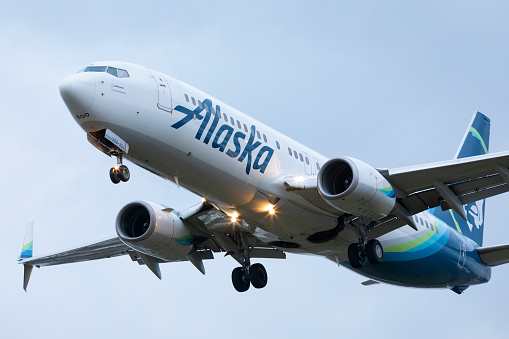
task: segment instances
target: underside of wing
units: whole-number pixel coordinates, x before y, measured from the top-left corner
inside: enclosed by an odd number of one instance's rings
[[[387,170],[381,172],[391,183],[396,190],[396,194],[401,205],[411,214],[418,213],[427,209],[440,206],[444,210],[455,208],[457,204],[464,205],[509,191],[509,152],[502,152],[487,155],[483,155],[429,164]]]
[[[126,254],[131,249],[118,239],[118,236],[110,239],[105,240],[89,244],[79,247],[57,253],[32,258],[20,261],[20,263],[26,264],[39,267],[71,263],[94,260],[114,257]]]

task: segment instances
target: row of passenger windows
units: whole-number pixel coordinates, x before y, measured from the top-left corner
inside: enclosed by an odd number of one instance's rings
[[[236,126],[242,130],[242,126],[246,133],[249,133],[249,130],[246,124],[241,124],[240,120],[236,120],[230,116],[229,119],[226,113],[222,113],[222,117],[227,123],[230,122],[232,126],[238,125]],[[310,161],[308,157],[296,152],[296,151],[288,147],[288,151],[290,156],[294,156],[298,160],[302,162],[306,162],[307,165],[309,165]],[[186,102],[192,102],[193,105],[198,106],[203,109],[205,105],[206,110],[209,114],[209,106],[204,104],[199,100],[197,100],[193,97],[189,97],[189,94],[184,94]],[[262,133],[262,134],[258,131],[256,131],[257,137],[261,140],[263,135],[263,139],[267,144],[268,142],[266,135]],[[211,105],[210,109],[213,114],[217,114],[221,117],[221,112],[216,112],[214,108]],[[280,143],[276,140],[275,142],[278,150],[281,150]],[[320,166],[318,162],[315,163],[317,170],[320,170]],[[250,131],[253,133],[253,130]]]
[[[121,78],[125,78],[129,77],[129,73],[126,70],[118,68],[106,66],[89,66],[79,71],[82,72],[106,72],[116,77]]]
[[[432,223],[430,223],[426,220],[424,220],[421,218],[414,215],[413,218],[416,224],[420,223],[423,227],[424,226],[429,229],[431,228],[433,230],[438,234],[439,233],[438,228],[439,227],[435,227]]]

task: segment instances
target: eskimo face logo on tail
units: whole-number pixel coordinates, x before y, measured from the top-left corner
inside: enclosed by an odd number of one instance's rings
[[[464,206],[463,208],[467,216],[467,224],[471,232],[474,227],[479,230],[483,226],[484,222],[484,200],[481,200]]]
[[[173,110],[183,113],[185,117],[170,126],[175,129],[179,129],[194,119],[202,120],[194,139],[200,140],[205,144],[211,144],[212,148],[224,153],[233,158],[237,158],[240,163],[246,160],[246,174],[249,175],[252,169],[257,170],[264,173],[273,155],[274,151],[271,147],[267,146],[260,147],[261,143],[255,140],[255,135],[256,129],[254,125],[251,126],[251,132],[249,136],[241,131],[235,132],[233,127],[227,124],[223,124],[218,128],[219,121],[221,120],[221,110],[219,105],[216,105],[215,113],[210,99],[205,99],[202,104],[202,107],[198,107],[192,111],[182,106],[178,106]],[[234,149],[226,149],[229,142],[233,138]],[[240,140],[244,140],[245,146],[243,147]],[[205,115],[201,114],[205,111]],[[212,122],[209,124],[212,117]]]

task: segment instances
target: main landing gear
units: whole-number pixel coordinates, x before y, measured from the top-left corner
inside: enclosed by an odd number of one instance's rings
[[[383,263],[383,256],[384,252],[381,243],[377,239],[373,239],[366,242],[367,234],[367,229],[366,224],[361,222],[360,226],[357,229],[359,237],[359,243],[352,243],[348,248],[348,258],[350,263],[353,268],[360,269],[364,267],[366,258],[373,265],[377,265]]]
[[[268,276],[266,270],[262,264],[258,263],[252,265],[250,264],[249,251],[248,247],[244,245],[240,250],[242,257],[242,267],[235,268],[232,272],[232,282],[235,289],[239,292],[244,292],[248,290],[251,285],[258,289],[262,288],[266,286],[268,281]]]
[[[122,164],[122,155],[118,153],[117,158],[117,165],[111,168],[109,172],[109,175],[111,180],[114,184],[118,184],[120,181],[127,182],[130,178],[130,174],[129,170],[126,166]]]

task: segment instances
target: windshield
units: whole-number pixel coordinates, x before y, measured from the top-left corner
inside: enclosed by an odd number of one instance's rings
[[[117,68],[109,66],[88,66],[83,69],[78,72],[78,73],[83,72],[106,72],[118,78],[125,78],[130,77],[128,71],[124,69]]]

